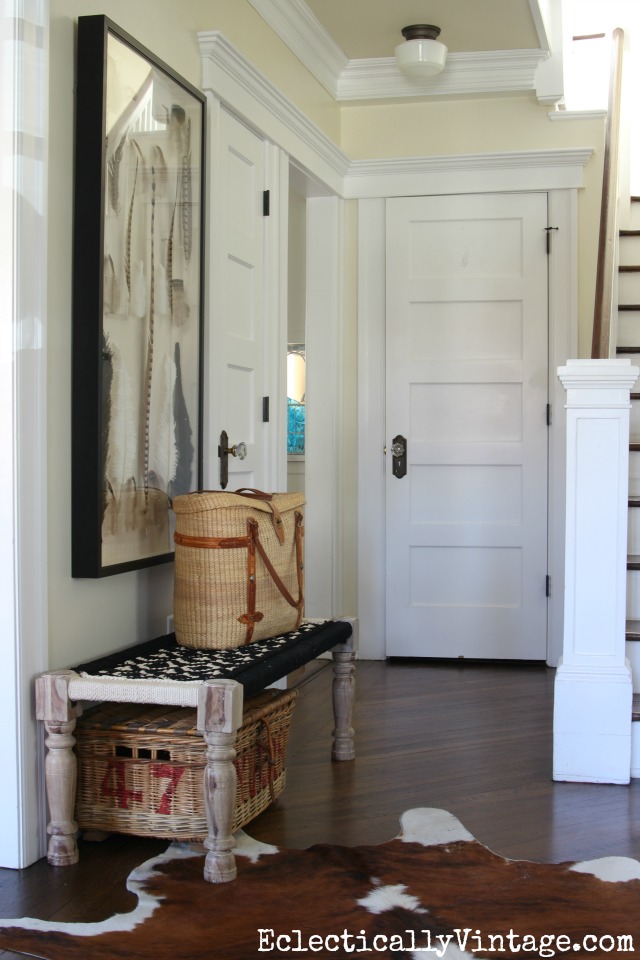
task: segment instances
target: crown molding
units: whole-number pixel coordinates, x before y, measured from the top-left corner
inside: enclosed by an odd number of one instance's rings
[[[595,152],[591,148],[570,148],[563,149],[426,157],[357,160],[351,162],[345,182],[344,197],[348,199],[361,199],[375,197],[486,191],[541,190],[579,188],[583,186],[583,170]]]
[[[454,53],[448,55],[444,72],[422,83],[409,80],[399,71],[394,57],[364,60],[351,60],[339,79],[336,99],[343,101],[421,97],[432,99],[515,95],[536,90],[536,73],[540,64],[548,55],[542,50],[515,50],[480,52]]]
[[[329,93],[336,99],[339,79],[342,73],[349,64],[349,59],[317,19],[304,0],[248,0],[251,5]]]
[[[349,168],[349,158],[330,138],[255,67],[218,30],[198,33],[203,73],[203,89],[211,93],[241,115],[275,143],[279,145],[306,167],[312,174],[340,196],[344,178]]]
[[[570,111],[562,109],[550,111],[548,115],[549,120],[553,122],[571,121],[578,120],[604,120],[607,116],[607,110],[584,110]]]
[[[427,99],[515,95],[536,90],[536,73],[540,64],[550,56],[547,49],[449,53],[444,71],[426,83],[411,82],[398,71],[394,57],[350,60],[328,33],[303,0],[248,0],[251,5],[336,101],[345,101],[418,98]]]
[[[592,148],[583,148],[427,157],[350,160],[344,152],[297,107],[287,98],[218,31],[198,33],[203,69],[203,88],[288,153],[293,160],[338,196],[349,199],[435,192],[473,192],[477,190],[557,189],[582,186],[584,167],[593,154]]]

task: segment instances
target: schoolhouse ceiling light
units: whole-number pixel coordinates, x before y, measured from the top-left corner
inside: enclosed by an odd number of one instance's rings
[[[406,41],[397,46],[395,51],[396,61],[399,68],[407,77],[417,80],[427,79],[439,73],[444,69],[447,52],[447,47],[437,39],[441,31],[439,27],[427,24],[417,24],[404,27],[401,32]]]

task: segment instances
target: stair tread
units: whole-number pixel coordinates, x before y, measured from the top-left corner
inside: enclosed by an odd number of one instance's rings
[[[640,506],[640,496],[632,495],[628,497],[628,506],[636,508]]]
[[[636,570],[640,569],[640,555],[627,555],[627,569]]]
[[[640,346],[619,346],[615,348],[617,354],[640,354]]]
[[[636,311],[640,310],[640,304],[618,304],[617,308],[619,312],[620,311]]]
[[[640,441],[635,441],[631,440],[629,446],[630,453],[631,452],[638,452],[640,449]],[[639,500],[639,504],[637,505],[640,505],[640,497]],[[634,506],[637,504],[633,504]]]
[[[633,237],[640,236],[640,230],[632,229],[623,229],[619,230],[619,237]]]
[[[618,270],[622,273],[640,272],[640,265],[619,265]]]
[[[626,620],[626,638],[629,640],[640,640],[640,620]]]
[[[640,694],[634,694],[632,700],[632,721],[636,721],[640,720]]]

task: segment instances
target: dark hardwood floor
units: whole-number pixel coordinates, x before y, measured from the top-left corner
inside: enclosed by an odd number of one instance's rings
[[[280,845],[303,848],[319,841],[350,845],[382,843],[398,833],[400,813],[412,807],[441,807],[453,812],[480,841],[503,856],[541,861],[577,860],[608,855],[640,857],[640,780],[626,786],[554,783],[552,779],[552,721],[554,672],[542,666],[425,662],[411,663],[360,662],[357,671],[357,701],[354,723],[357,733],[357,759],[349,764],[329,762],[332,723],[330,664],[304,686],[294,714],[289,751],[287,788],[277,803],[247,828],[255,838]],[[124,889],[130,869],[167,847],[166,841],[113,836],[101,843],[81,842],[81,863],[69,868],[51,868],[44,859],[22,871],[0,870],[0,915],[95,921],[133,906],[133,896]],[[0,950],[0,959],[17,956]]]

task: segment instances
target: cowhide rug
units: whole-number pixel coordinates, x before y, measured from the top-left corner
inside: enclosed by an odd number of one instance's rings
[[[0,948],[50,960],[227,960],[253,960],[260,957],[285,958],[430,958],[554,957],[569,953],[574,957],[640,956],[640,862],[618,857],[554,865],[506,860],[477,843],[456,818],[442,810],[418,809],[403,814],[401,837],[380,846],[348,848],[320,844],[305,851],[279,850],[238,835],[238,880],[217,886],[202,880],[203,855],[173,844],[165,854],[149,861],[131,873],[127,886],[139,896],[136,910],[98,923],[58,923],[25,918],[0,921]]]

